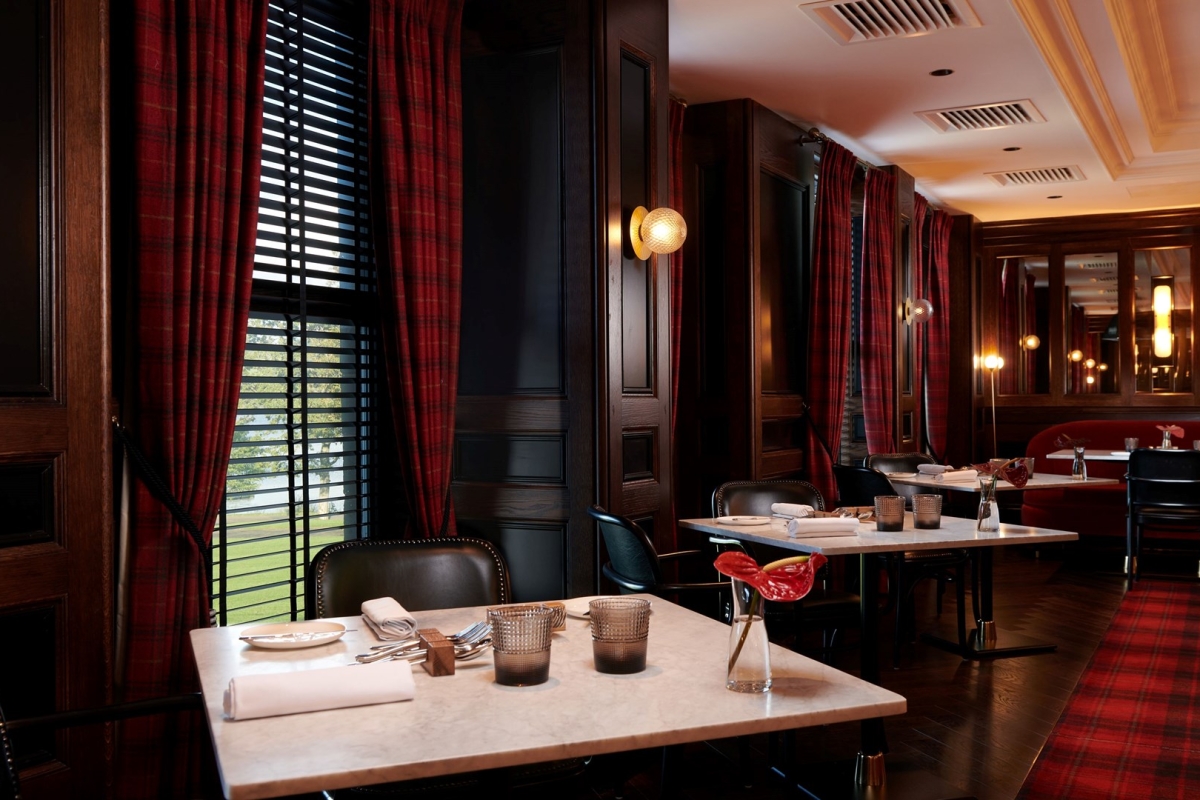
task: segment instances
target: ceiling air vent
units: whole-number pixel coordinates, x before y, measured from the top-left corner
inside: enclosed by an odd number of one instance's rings
[[[1090,261],[1082,262],[1077,265],[1079,269],[1090,270],[1116,270],[1118,265],[1116,261],[1107,260],[1105,261]],[[1117,280],[1114,278],[1101,277],[1098,280],[1102,281],[1111,280]],[[1097,277],[1092,279],[1092,281],[1097,281]]]
[[[1020,125],[1045,122],[1045,118],[1029,100],[1022,100],[927,111],[915,112],[919,117],[941,132],[974,131],[1006,128]]]
[[[957,27],[978,27],[982,24],[966,0],[821,0],[817,2],[800,3],[799,8],[816,21],[828,35],[841,44],[850,44],[885,39],[917,36]]]
[[[1086,179],[1077,165],[1063,167],[1055,167],[986,173],[985,174],[1001,186],[1016,185],[1037,185],[1081,181]]]

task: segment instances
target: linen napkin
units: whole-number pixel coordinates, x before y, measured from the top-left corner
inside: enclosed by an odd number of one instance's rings
[[[417,622],[413,616],[408,612],[392,597],[382,597],[362,602],[361,609],[364,619],[376,635],[383,640],[400,640],[410,638],[415,634]]]
[[[851,518],[803,518],[790,520],[787,524],[788,535],[792,538],[811,536],[822,537],[848,535],[854,535],[858,533],[859,523],[857,519]]]
[[[953,468],[945,465],[937,464],[931,464],[923,463],[917,465],[917,471],[922,474],[935,475],[941,474],[952,470]]]
[[[774,515],[782,517],[799,518],[812,517],[814,514],[814,508],[808,505],[789,503],[772,503],[771,510]]]
[[[370,664],[342,666],[294,672],[238,676],[231,679],[223,699],[224,715],[231,720],[243,720],[347,707],[411,700],[416,695],[411,665],[405,661],[382,661]]]
[[[973,469],[963,469],[944,472],[935,476],[935,480],[942,482],[953,482],[957,483],[964,482],[975,482],[978,478],[978,471]]]

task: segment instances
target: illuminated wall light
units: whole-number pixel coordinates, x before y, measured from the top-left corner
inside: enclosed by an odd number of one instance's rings
[[[1093,358],[1088,358],[1083,362],[1086,369],[1094,369],[1097,363]]]
[[[1158,326],[1156,322],[1156,326],[1153,333],[1153,351],[1155,357],[1164,358],[1169,358],[1172,353],[1173,338],[1171,330],[1168,326]]]
[[[1173,286],[1169,284],[1160,284],[1153,287],[1152,306],[1154,316],[1153,347],[1154,356],[1160,358],[1168,358],[1172,355],[1173,343],[1173,333],[1171,327],[1171,316],[1173,301]]]
[[[1083,358],[1083,354],[1081,350],[1076,349],[1069,352],[1068,357],[1072,362],[1080,362]]]
[[[1172,295],[1172,286],[1167,284],[1161,284],[1154,287],[1152,305],[1153,311],[1156,317],[1168,314],[1172,311],[1173,300]]]
[[[983,365],[985,369],[992,370],[1002,369],[1004,365],[1004,358],[994,354],[989,354],[983,358]]]
[[[1023,349],[1032,351],[1037,349],[1040,345],[1041,341],[1039,337],[1033,334],[1025,336],[1021,339],[1021,345]]]
[[[1091,385],[1095,383],[1095,377],[1092,375],[1088,375],[1085,380],[1087,384]]]
[[[682,245],[687,235],[686,223],[681,215],[672,209],[664,207],[648,211],[644,206],[638,206],[631,215],[629,233],[634,252],[638,259],[647,260],[651,253],[667,254],[679,249]]]
[[[1100,371],[1107,371],[1109,366],[1105,363],[1102,362],[1097,365],[1097,369]]]

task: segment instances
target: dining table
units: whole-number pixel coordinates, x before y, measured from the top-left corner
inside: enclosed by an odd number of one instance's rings
[[[1084,448],[1084,460],[1101,461],[1127,462],[1129,458],[1129,450],[1110,450],[1091,448]],[[1044,458],[1055,460],[1072,460],[1075,454],[1073,449],[1068,448],[1054,451],[1047,454]]]
[[[997,628],[993,615],[992,594],[992,550],[998,546],[1076,541],[1078,533],[1001,523],[998,530],[977,531],[976,520],[942,515],[939,529],[916,529],[911,512],[905,512],[902,531],[877,531],[875,522],[860,521],[857,530],[849,535],[825,536],[818,534],[791,536],[788,532],[788,519],[780,516],[685,519],[679,522],[680,527],[707,534],[807,553],[820,553],[826,556],[859,556],[860,614],[861,618],[860,677],[874,684],[880,683],[878,646],[879,570],[877,555],[922,550],[977,549],[979,617],[965,644],[942,634],[925,634],[923,640],[969,659],[1026,655],[1054,650],[1056,645]],[[953,786],[936,786],[931,777],[918,771],[904,774],[907,785],[897,786],[886,774],[882,759],[887,749],[883,718],[871,718],[862,722],[862,747],[855,760],[853,774],[856,785],[886,786],[889,800],[901,797],[926,798],[960,798]]]
[[[1104,478],[1094,478],[1080,479],[1067,475],[1037,473],[1027,479],[1025,484],[1018,486],[1002,479],[996,481],[996,492],[1031,491],[1041,489],[1068,488],[1120,483],[1118,479]],[[957,480],[938,480],[936,476],[919,473],[885,473],[891,483],[918,487],[935,490],[978,493],[980,489],[980,477],[970,481]],[[990,477],[983,474],[982,479],[986,480]]]
[[[312,647],[270,650],[240,639],[249,625],[196,629],[190,634],[224,795],[230,800],[247,800],[437,776],[873,718],[903,713],[907,704],[901,695],[779,646],[769,645],[774,684],[767,693],[739,693],[725,687],[731,627],[662,598],[645,596],[652,602],[646,668],[639,673],[618,675],[595,671],[586,598],[568,601],[565,626],[553,634],[549,680],[539,685],[517,687],[497,685],[491,655],[457,663],[453,674],[434,677],[413,666],[415,693],[413,700],[240,720],[225,717],[223,695],[235,677],[343,667],[346,681],[355,680],[356,656],[381,643],[359,616],[325,620],[348,629],[340,638]],[[449,633],[486,618],[485,607],[415,612],[418,627]]]

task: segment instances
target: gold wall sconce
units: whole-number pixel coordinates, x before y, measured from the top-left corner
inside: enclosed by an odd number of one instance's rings
[[[907,325],[918,324],[928,321],[933,312],[933,306],[931,302],[922,298],[916,299],[906,298],[904,310],[904,320]]]
[[[1173,345],[1172,314],[1173,308],[1173,286],[1171,282],[1161,282],[1154,286],[1152,296],[1152,307],[1154,318],[1154,326],[1152,339],[1154,356],[1158,358],[1171,358]]]
[[[1020,343],[1022,348],[1028,351],[1032,351],[1040,348],[1041,340],[1036,334],[1029,334],[1029,335],[1023,336]]]
[[[1069,352],[1068,355],[1069,360],[1073,362],[1079,362],[1083,360],[1083,354],[1081,350],[1076,349]]]
[[[666,207],[659,208],[649,211],[644,206],[637,206],[631,215],[629,233],[634,253],[639,260],[647,260],[652,253],[666,254],[676,251],[682,246],[687,234],[686,222],[678,212]]]

